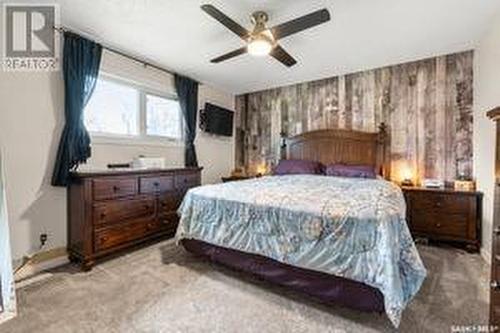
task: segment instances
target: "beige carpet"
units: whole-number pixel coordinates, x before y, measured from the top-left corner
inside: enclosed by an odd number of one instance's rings
[[[67,266],[55,271],[51,277],[18,290],[19,316],[0,327],[0,332],[224,332],[389,332],[394,331],[386,316],[363,313],[340,307],[329,307],[315,302],[303,296],[197,259],[169,241],[151,246],[103,263],[89,273],[81,273],[73,266]],[[485,324],[487,320],[487,269],[480,257],[457,250],[420,246],[419,251],[430,273],[419,294],[405,311],[400,329],[401,332],[450,332],[451,325]]]

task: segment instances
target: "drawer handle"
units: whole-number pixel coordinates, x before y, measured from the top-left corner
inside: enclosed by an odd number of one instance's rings
[[[440,202],[436,202],[435,206],[436,204],[436,207],[441,207],[442,205],[442,203]]]
[[[101,213],[100,216],[101,219],[103,219],[107,216],[106,215],[105,213]]]
[[[120,190],[121,189],[117,186],[113,186],[113,191],[116,192]]]
[[[495,280],[490,283],[491,288],[495,290],[499,290],[500,288],[500,283],[497,281]]]
[[[101,238],[101,242],[106,242],[108,239],[108,237],[104,236],[102,237]]]
[[[160,185],[159,182],[154,182],[153,186],[154,185],[156,187],[158,187]]]
[[[498,227],[495,227],[493,231],[496,235],[500,235],[500,226],[496,226]]]
[[[441,228],[442,224],[441,226],[441,223],[437,223],[436,226],[437,228]]]
[[[168,224],[171,222],[169,220],[165,219],[161,222],[164,224]]]

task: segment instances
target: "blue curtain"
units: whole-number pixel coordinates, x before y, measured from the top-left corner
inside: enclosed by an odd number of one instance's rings
[[[64,39],[63,64],[63,72],[65,88],[65,126],[60,141],[54,170],[52,178],[52,185],[57,186],[67,186],[69,181],[70,172],[78,167],[79,163],[84,163],[91,156],[90,137],[84,125],[83,112],[94,90],[97,80],[102,52],[102,47],[101,45],[69,32],[64,32]]]
[[[194,142],[196,134],[196,130],[198,106],[198,83],[195,81],[179,75],[175,75],[175,85],[185,121],[185,167],[197,167],[198,165],[197,157]]]

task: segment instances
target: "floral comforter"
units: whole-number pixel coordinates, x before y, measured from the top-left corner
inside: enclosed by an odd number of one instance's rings
[[[254,179],[200,187],[192,189],[188,192],[179,210],[181,218],[176,237],[178,241],[185,238],[199,240],[227,248],[265,256],[286,264],[327,273],[361,282],[379,289],[384,296],[385,309],[389,319],[397,327],[404,309],[419,289],[427,274],[408,229],[405,218],[405,203],[401,190],[395,185],[382,179],[363,179],[310,175],[288,175],[284,176],[271,176]]]

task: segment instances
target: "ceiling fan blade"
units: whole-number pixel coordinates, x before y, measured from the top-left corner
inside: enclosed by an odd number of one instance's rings
[[[244,28],[236,22],[230,18],[213,6],[208,4],[206,4],[201,6],[201,9],[211,16],[237,35],[243,39],[246,39],[250,33]]]
[[[235,51],[230,52],[218,57],[211,60],[212,63],[218,63],[229,59],[234,57],[238,56],[247,52],[247,48],[246,46],[239,49],[233,50]]]
[[[277,40],[299,32],[315,26],[321,24],[330,20],[330,14],[327,9],[323,9],[317,11],[298,18],[292,20],[278,25],[272,28],[271,31],[275,39]]]
[[[276,45],[271,52],[270,55],[288,67],[290,67],[296,64],[297,62],[291,55],[280,46]]]

